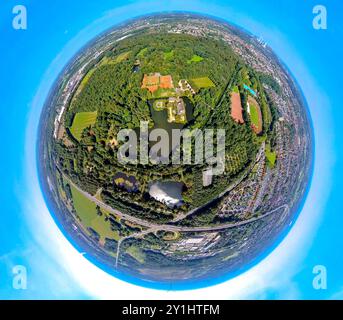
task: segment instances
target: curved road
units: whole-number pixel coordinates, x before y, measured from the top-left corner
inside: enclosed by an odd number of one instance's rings
[[[266,217],[270,215],[280,209],[284,208],[283,212],[289,210],[289,206],[285,204],[278,207],[270,211],[259,217],[254,218],[244,221],[239,222],[234,224],[230,223],[214,226],[194,227],[190,227],[176,226],[165,224],[158,224],[141,219],[121,212],[104,203],[80,188],[78,186],[62,173],[65,178],[68,182],[88,199],[93,202],[101,208],[109,212],[118,216],[123,219],[150,229],[150,233],[152,231],[162,230],[175,232],[179,231],[184,232],[190,232],[213,231],[217,231],[232,228],[250,223]]]

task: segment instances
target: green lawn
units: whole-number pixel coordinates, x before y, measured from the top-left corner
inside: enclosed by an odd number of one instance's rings
[[[199,89],[204,88],[215,87],[215,85],[212,81],[212,80],[207,77],[201,77],[197,78],[194,78],[190,80],[191,84],[192,85]]]
[[[143,264],[145,261],[145,255],[143,251],[139,248],[136,246],[133,245],[126,249],[126,253],[127,253],[139,262]]]
[[[174,51],[172,50],[168,52],[164,52],[164,57],[167,61],[168,60],[172,59],[174,55]]]
[[[119,63],[125,60],[127,60],[131,52],[132,51],[127,51],[129,52],[125,52],[120,54],[114,58],[115,63]]]
[[[173,241],[177,240],[180,236],[180,233],[178,232],[165,232],[167,233],[163,236],[163,240],[168,241]]]
[[[100,241],[104,241],[105,238],[113,239],[115,240],[119,240],[118,232],[115,232],[111,230],[110,222],[105,220],[107,213],[102,210],[103,215],[98,217],[95,203],[88,199],[74,187],[71,184],[71,189],[74,207],[77,213],[81,220],[83,226],[86,228],[90,227],[96,231],[100,236]]]
[[[239,89],[238,86],[234,86],[232,91],[236,93],[239,93]]]
[[[195,63],[203,61],[203,57],[202,57],[198,55],[193,55],[192,58],[187,61],[189,63]]]
[[[70,131],[74,138],[80,142],[83,130],[89,126],[94,125],[96,121],[97,115],[97,111],[93,111],[95,112],[84,112],[76,113],[76,114],[73,120],[72,126],[70,127]]]
[[[275,151],[271,151],[270,145],[268,143],[266,146],[265,154],[267,161],[268,165],[272,168],[275,166],[276,158],[276,153]]]
[[[81,92],[82,90],[88,82],[91,77],[95,71],[96,69],[97,68],[92,68],[84,77],[81,82],[78,89],[78,92]]]
[[[158,88],[152,95],[153,98],[157,99],[162,98],[166,98],[171,97],[176,95],[174,89],[170,89]]]
[[[254,124],[256,127],[257,129],[259,126],[259,118],[257,106],[253,104],[250,104],[250,116],[252,124]]]
[[[120,54],[113,58],[107,57],[105,56],[101,61],[99,65],[99,67],[107,65],[113,65],[121,62],[128,59],[129,55],[130,55],[131,51],[127,51]]]
[[[147,46],[146,48],[144,48],[141,50],[140,51],[137,55],[138,59],[140,57],[143,57],[146,53],[148,50]]]

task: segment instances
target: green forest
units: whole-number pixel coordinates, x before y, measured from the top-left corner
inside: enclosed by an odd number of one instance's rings
[[[102,187],[102,200],[111,206],[135,216],[155,221],[164,222],[170,220],[177,211],[185,211],[202,206],[222,192],[248,169],[258,150],[261,140],[251,129],[251,123],[245,107],[243,111],[244,124],[237,124],[230,115],[231,102],[230,93],[234,87],[239,90],[244,107],[248,96],[243,87],[244,82],[259,93],[258,101],[261,107],[263,120],[263,131],[260,135],[272,142],[274,111],[264,91],[262,83],[268,83],[275,91],[279,90],[276,83],[267,77],[256,73],[242,62],[228,45],[218,40],[181,34],[143,34],[120,41],[115,47],[103,54],[87,72],[78,89],[74,93],[64,119],[68,143],[63,139],[54,145],[58,167],[80,187],[93,195]],[[141,121],[149,121],[149,128],[153,128],[155,124],[148,102],[155,96],[146,89],[141,88],[144,74],[157,73],[172,76],[174,88],[182,78],[199,85],[195,93],[188,95],[193,111],[192,120],[185,124],[184,128],[201,128],[225,129],[226,135],[225,146],[226,158],[235,160],[228,164],[223,175],[214,177],[213,182],[209,187],[202,187],[202,172],[206,169],[206,165],[162,165],[120,164],[117,159],[117,152],[120,145],[116,139],[119,129],[138,129]],[[169,208],[150,197],[148,191],[149,183],[155,180],[169,180],[183,182],[183,206],[177,209]],[[115,184],[114,177],[119,172],[135,178],[138,189],[131,192]],[[206,80],[208,85],[200,86]]]

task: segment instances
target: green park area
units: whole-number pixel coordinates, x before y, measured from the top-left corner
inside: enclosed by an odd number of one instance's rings
[[[128,59],[130,55],[131,51],[127,51],[127,52],[122,53],[115,57],[114,60],[115,63],[119,63]]]
[[[157,99],[164,98],[168,98],[174,96],[176,96],[175,89],[169,89],[159,88],[152,94],[152,98]]]
[[[203,61],[203,57],[202,57],[198,55],[194,54],[191,59],[190,59],[186,62],[191,63],[195,63]]]
[[[83,130],[89,126],[94,125],[96,121],[97,115],[97,111],[93,111],[95,112],[82,112],[76,113],[76,114],[73,120],[72,126],[70,127],[70,131],[74,138],[79,141],[81,140]]]
[[[143,264],[145,261],[145,255],[143,251],[138,247],[134,245],[131,245],[130,247],[126,249],[126,253],[133,257],[134,259]]]
[[[174,56],[174,52],[172,49],[171,51],[165,52],[164,53],[164,58],[167,60],[169,60],[173,58]]]
[[[93,69],[89,70],[82,80],[77,91],[77,94],[82,91],[84,87],[85,87],[89,80],[96,70],[96,68],[91,68]]]
[[[204,88],[216,87],[215,86],[215,85],[210,78],[206,77],[200,77],[198,78],[194,78],[190,80],[191,85],[198,90]]]
[[[266,145],[265,155],[267,160],[267,164],[268,164],[270,168],[274,168],[276,160],[276,153],[275,151],[271,151],[271,148],[269,144]]]
[[[259,126],[259,118],[257,106],[254,104],[250,104],[250,116],[252,124],[256,126],[257,129]]]
[[[114,65],[121,62],[126,60],[129,58],[131,51],[126,51],[128,52],[124,52],[118,55],[113,58],[107,57],[107,56],[102,59],[99,65],[99,67],[101,66],[110,65]]]
[[[138,58],[145,57],[143,56],[147,53],[148,49],[146,46],[145,48],[141,49],[137,55]]]
[[[168,241],[174,241],[180,238],[180,233],[178,232],[172,232],[169,231],[165,232],[163,236],[163,240]]]
[[[104,210],[97,208],[96,204],[87,198],[73,186],[70,185],[74,207],[80,219],[82,224],[86,229],[91,228],[99,234],[101,243],[104,243],[105,239],[106,238],[115,240],[119,240],[119,235],[117,231],[111,231],[111,225],[109,220],[105,221],[107,214]],[[102,214],[101,217],[98,213],[99,209]]]

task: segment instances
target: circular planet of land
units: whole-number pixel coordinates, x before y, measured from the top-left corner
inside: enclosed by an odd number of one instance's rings
[[[103,33],[80,50],[62,71],[51,90],[42,112],[40,123],[38,164],[41,184],[49,209],[67,237],[93,262],[115,275],[122,274],[150,282],[179,284],[212,281],[246,269],[272,248],[296,218],[306,195],[312,168],[312,133],[306,103],[293,76],[264,41],[235,26],[211,18],[188,14],[161,14],[132,20]]]

